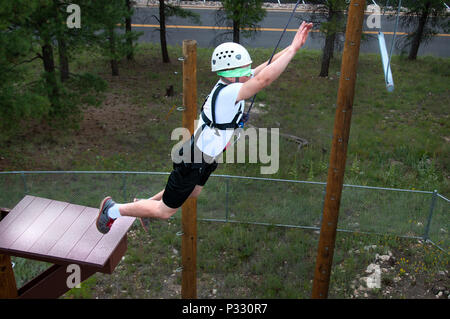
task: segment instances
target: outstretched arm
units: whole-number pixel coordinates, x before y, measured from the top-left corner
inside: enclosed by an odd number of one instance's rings
[[[267,60],[267,61],[261,64],[257,67],[254,70],[254,74],[255,76],[259,74],[261,70],[265,68],[268,64],[269,60]],[[290,46],[287,47],[273,56],[271,63],[275,62],[278,58],[284,54],[288,50]]]
[[[278,78],[298,51],[305,43],[309,32],[313,25],[310,23],[303,22],[300,26],[290,46],[280,52],[276,60],[260,69],[257,75],[243,84],[237,96],[237,101],[247,99],[253,96],[258,92],[269,85]]]

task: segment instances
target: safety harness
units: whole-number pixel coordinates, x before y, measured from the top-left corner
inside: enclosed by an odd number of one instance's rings
[[[209,119],[206,115],[204,111],[204,106],[209,98],[209,94],[203,104],[201,110],[201,117],[204,122],[200,128],[196,133],[192,135],[188,143],[190,143],[191,155],[191,162],[193,167],[202,167],[203,163],[195,163],[195,152],[201,152],[204,160],[206,158],[208,163],[211,163],[215,159],[207,155],[202,152],[197,148],[196,143],[200,135],[206,126],[216,130],[215,135],[220,136],[217,130],[236,129],[242,126],[241,118],[242,118],[243,111],[239,110],[231,122],[227,123],[216,123],[216,118],[215,114],[216,108],[216,102],[218,95],[222,89],[228,85],[222,83],[218,83],[214,89],[211,99],[211,115],[212,119]],[[183,147],[179,150],[179,155],[183,157]]]
[[[206,115],[203,108],[209,96],[208,96],[203,105],[201,111],[201,116],[204,123],[202,126],[201,131],[203,130],[205,126],[216,129],[220,130],[233,129],[237,129],[240,125],[239,121],[242,113],[244,113],[241,110],[237,113],[231,122],[227,123],[216,123],[215,114],[217,97],[219,93],[226,85],[219,82],[214,90],[211,101],[211,113],[212,119],[210,120]],[[218,133],[216,130],[216,135],[218,135]]]

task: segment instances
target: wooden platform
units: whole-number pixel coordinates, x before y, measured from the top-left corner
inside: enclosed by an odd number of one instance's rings
[[[126,233],[136,218],[122,217],[116,221],[108,234],[103,235],[97,229],[95,224],[99,208],[92,208],[54,200],[26,195],[0,222],[0,254],[27,258],[52,263],[55,265],[33,280],[23,288],[19,289],[19,296],[35,297],[36,293],[29,295],[30,289],[38,282],[44,283],[43,287],[46,287],[48,279],[57,275],[58,280],[62,280],[69,275],[66,271],[67,266],[71,264],[78,264],[84,273],[82,277],[88,277],[96,272],[111,273],[119,262],[126,251],[127,241]],[[42,292],[46,289],[39,289],[35,292]]]

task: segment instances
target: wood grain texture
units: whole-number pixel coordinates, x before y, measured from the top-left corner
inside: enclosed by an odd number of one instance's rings
[[[183,232],[182,241],[182,283],[181,294],[183,299],[193,299],[197,298],[197,210],[197,201],[194,197],[186,201],[182,207],[182,228]],[[191,135],[194,133],[194,124],[197,114],[197,44],[195,40],[185,40],[183,43],[183,104],[185,108],[182,121],[183,127],[189,129]]]
[[[349,137],[356,80],[360,45],[364,16],[365,0],[352,0],[349,6],[344,48],[339,85],[331,151],[329,165],[327,183],[322,222],[317,253],[312,293],[312,298],[323,299],[328,297],[328,293],[334,250],[340,203],[343,185],[347,151]]]
[[[14,274],[11,263],[11,259],[9,255],[0,254],[0,299],[6,299],[13,298],[17,297],[18,293]]]
[[[25,196],[0,223],[0,253],[8,255],[39,260],[62,265],[76,263],[84,266],[102,269],[126,236],[128,230],[136,219],[132,217],[121,217],[114,223],[110,232],[105,235],[99,232],[96,227],[96,219],[98,215],[98,208],[93,208],[32,196]],[[121,247],[122,255],[126,251]]]
[[[86,208],[86,207],[78,205],[69,204],[68,206],[49,227],[46,231],[30,248],[27,252],[38,254],[48,255],[50,251],[53,247],[62,237],[66,233],[69,228],[80,215]]]
[[[16,239],[16,241],[9,247],[10,249],[28,251],[36,242],[46,231],[52,223],[54,221],[59,217],[64,210],[69,204],[64,202],[56,201],[52,201],[44,210],[34,221],[22,235]]]
[[[38,217],[52,201],[48,199],[40,198],[36,197],[26,208],[21,211],[13,212],[9,213],[5,220],[10,216],[13,217],[16,215],[18,215],[6,228],[5,230],[0,233],[0,247],[5,248],[9,248],[27,229]],[[3,224],[4,220],[0,223]]]

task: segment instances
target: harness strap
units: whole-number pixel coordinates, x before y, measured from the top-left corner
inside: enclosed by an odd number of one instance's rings
[[[186,142],[190,144],[191,156],[191,167],[196,168],[202,168],[205,162],[199,163],[195,163],[195,156],[196,152],[200,152],[205,159],[207,163],[212,163],[215,159],[203,153],[196,147],[196,143],[201,133],[204,129],[207,126],[211,128],[215,128],[217,130],[235,129],[239,127],[239,123],[237,123],[239,117],[243,112],[241,111],[237,112],[231,123],[215,123],[215,106],[217,97],[219,93],[226,85],[221,83],[219,83],[216,87],[213,93],[212,98],[211,104],[212,120],[207,117],[204,111],[204,106],[209,96],[206,99],[202,106],[201,112],[201,116],[204,123],[202,125],[196,132],[196,134],[193,134],[188,142]],[[183,146],[179,151],[179,155],[183,157]]]
[[[238,127],[238,125],[236,122],[242,111],[239,111],[235,116],[232,122],[228,123],[217,123],[213,124],[213,122],[206,116],[204,112],[201,113],[202,120],[204,121],[205,125],[210,127],[220,129],[218,130],[234,129]]]
[[[212,98],[211,107],[212,120],[211,127],[215,127],[216,123],[215,118],[215,104],[217,97],[219,93],[226,85],[221,83],[219,83],[213,94]]]
[[[221,130],[225,130],[231,128],[231,129],[235,129],[240,126],[237,122],[237,121],[239,117],[242,113],[242,111],[237,112],[237,113],[233,119],[230,123],[216,123],[215,116],[216,104],[216,100],[219,93],[226,85],[221,83],[219,83],[214,91],[212,96],[211,107],[212,121],[208,118],[203,110],[203,106],[202,109],[201,115],[202,119],[206,125],[207,126]]]

